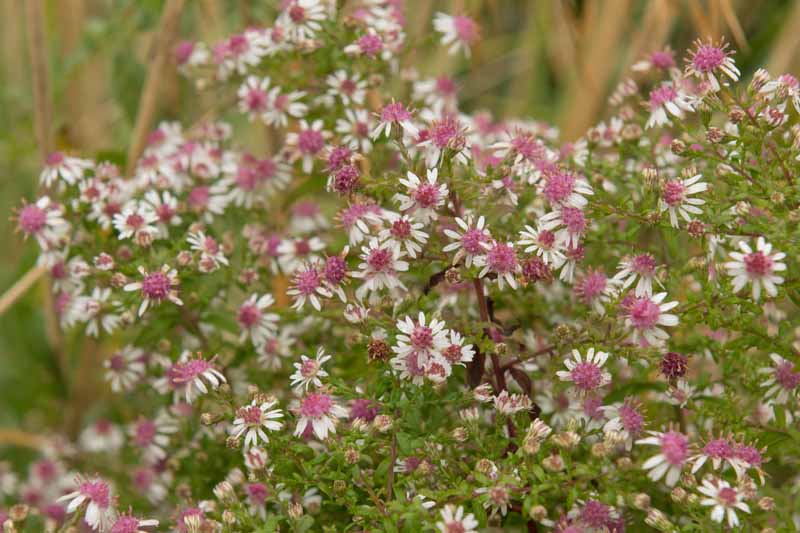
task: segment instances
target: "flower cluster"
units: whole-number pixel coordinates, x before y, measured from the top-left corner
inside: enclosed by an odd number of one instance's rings
[[[800,355],[798,249],[800,150],[800,88],[795,77],[757,72],[750,84],[741,83],[732,51],[723,43],[698,41],[682,65],[670,48],[641,59],[611,96],[607,116],[578,139],[566,143],[548,124],[461,110],[455,79],[415,71],[402,3],[392,0],[329,1],[286,0],[275,17],[215,43],[181,42],[174,51],[177,67],[195,86],[231,96],[219,99],[218,120],[159,124],[127,174],[113,163],[54,152],[40,175],[48,194],[18,208],[15,223],[40,249],[39,264],[48,271],[62,329],[101,338],[90,353],[111,392],[79,420],[80,438],[49,437],[45,451],[24,473],[0,462],[0,522],[17,521],[5,506],[24,502],[43,526],[130,533],[162,524],[174,531],[371,530],[477,531],[484,527],[571,532],[642,530],[644,523],[664,531],[711,530],[719,526],[780,529],[800,520],[797,504]],[[482,43],[479,25],[466,14],[435,13],[431,23],[443,46],[464,59]],[[248,149],[247,127],[270,140]]]

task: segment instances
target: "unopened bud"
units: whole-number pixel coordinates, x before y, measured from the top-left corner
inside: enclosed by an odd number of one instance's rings
[[[296,519],[300,518],[303,514],[303,508],[301,504],[293,502],[289,504],[288,509],[288,513],[291,519]]]
[[[373,421],[373,426],[378,432],[384,433],[388,431],[392,428],[393,422],[392,418],[388,415],[377,415]]]
[[[541,522],[542,520],[546,519],[548,514],[547,510],[544,506],[540,505],[535,505],[530,508],[529,513],[529,517],[533,520],[537,522]]]

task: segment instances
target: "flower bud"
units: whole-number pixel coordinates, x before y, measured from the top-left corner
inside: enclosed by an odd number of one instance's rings
[[[303,508],[301,504],[295,502],[291,502],[288,507],[288,513],[291,519],[296,519],[300,518],[303,514]]]
[[[236,500],[236,496],[235,491],[232,485],[227,481],[222,481],[215,486],[213,490],[214,495],[218,499],[224,504],[234,503]]]
[[[359,461],[360,455],[358,451],[354,448],[349,448],[345,450],[344,458],[346,462],[351,465],[355,464]]]
[[[547,510],[544,506],[540,505],[535,505],[530,508],[529,513],[529,517],[533,520],[537,522],[541,522],[542,520],[546,519],[548,514]]]
[[[17,504],[12,506],[9,510],[9,517],[15,522],[20,522],[24,521],[27,517],[29,513],[29,506],[25,504]]]
[[[683,502],[686,498],[687,494],[686,490],[680,487],[674,487],[670,493],[671,499],[677,503]]]
[[[236,524],[237,520],[235,514],[229,510],[227,510],[227,509],[223,511],[222,516],[222,520],[225,524],[230,526]]]
[[[654,508],[649,510],[645,519],[645,523],[650,526],[661,531],[667,531],[672,530],[673,526],[664,513],[657,509]]]
[[[558,453],[555,453],[545,458],[542,462],[542,466],[547,470],[553,472],[557,472],[563,470],[565,466],[564,461]]]
[[[770,497],[765,496],[758,500],[758,507],[763,510],[770,511],[774,509],[775,505],[774,499]]]
[[[468,438],[468,434],[467,430],[463,427],[458,426],[454,429],[451,434],[454,440],[461,443],[466,441]]]
[[[463,279],[460,272],[458,268],[453,267],[448,269],[445,273],[445,279],[447,283],[451,285],[461,283]]]
[[[634,496],[633,501],[633,505],[635,508],[643,511],[648,509],[650,506],[651,500],[649,495],[645,493],[639,493]]]
[[[674,139],[671,143],[671,151],[676,155],[682,155],[686,150],[686,144],[682,140],[678,139]]]
[[[373,421],[373,426],[378,432],[384,433],[388,431],[392,428],[393,424],[393,419],[388,415],[377,415]]]

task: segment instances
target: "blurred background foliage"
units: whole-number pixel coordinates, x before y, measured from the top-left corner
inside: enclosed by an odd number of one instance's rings
[[[725,37],[738,50],[736,59],[745,76],[761,65],[774,74],[797,72],[800,65],[800,0],[406,0],[410,43],[418,45],[409,62],[425,76],[452,75],[457,80],[465,110],[487,109],[499,117],[528,116],[558,125],[565,139],[574,139],[601,118],[606,99],[631,64],[648,52],[670,45],[681,58],[696,37]],[[6,246],[0,260],[0,295],[35,265],[36,244],[20,240],[9,217],[22,200],[36,198],[42,153],[36,142],[30,45],[31,1],[41,6],[45,67],[50,85],[46,95],[52,109],[49,130],[55,148],[124,165],[165,1],[157,0],[0,0],[0,212],[0,241]],[[37,436],[54,429],[73,434],[110,400],[101,379],[103,355],[110,347],[75,336],[63,338],[53,331],[46,281],[41,280],[0,317],[0,457],[21,457],[37,446]],[[273,19],[278,1],[188,0],[181,9],[177,38],[213,42],[250,25],[264,25]],[[481,22],[483,39],[469,63],[437,46],[429,22],[436,11],[467,13]],[[161,78],[156,101],[157,119],[196,120],[220,95],[200,93],[179,78],[172,67]],[[250,130],[249,143],[257,145],[263,135]]]

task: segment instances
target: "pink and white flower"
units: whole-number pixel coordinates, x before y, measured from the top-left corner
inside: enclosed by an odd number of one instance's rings
[[[595,348],[593,347],[586,352],[585,360],[577,349],[572,349],[572,358],[567,358],[564,363],[568,370],[555,372],[561,381],[570,381],[577,390],[582,393],[589,393],[606,385],[611,382],[611,374],[602,368],[608,359],[609,354],[605,352],[599,351],[595,352]]]
[[[327,77],[326,82],[329,88],[327,94],[332,97],[339,98],[344,106],[348,107],[353,103],[363,105],[366,93],[366,89],[367,85],[366,81],[362,80],[358,74],[351,75],[343,69],[339,69]]]
[[[650,115],[645,125],[647,129],[654,127],[670,124],[669,114],[679,119],[683,118],[686,112],[690,113],[694,111],[694,105],[691,97],[684,93],[671,82],[666,82],[650,91],[648,102],[646,104],[650,111]]]
[[[451,504],[447,504],[440,512],[442,520],[437,522],[436,526],[441,533],[477,533],[479,524],[472,513],[466,514],[462,506],[457,507]]]
[[[448,193],[448,186],[443,183],[437,183],[438,177],[438,168],[427,169],[427,179],[423,182],[414,172],[407,171],[407,178],[398,181],[407,188],[407,194],[396,193],[392,199],[400,204],[400,210],[412,213],[415,218],[425,224],[438,218],[437,210],[445,204]]]
[[[276,86],[270,90],[268,96],[267,109],[262,115],[264,122],[268,125],[285,128],[287,126],[289,117],[296,118],[302,118],[308,113],[308,106],[300,100],[307,94],[303,91],[297,91],[283,92],[281,88]]]
[[[307,174],[311,173],[314,163],[315,158],[319,157],[326,145],[326,139],[330,136],[330,132],[323,130],[324,124],[322,120],[315,120],[310,124],[301,118],[299,125],[298,131],[289,133],[286,138],[286,145],[290,148],[292,160],[302,159],[302,170]]]
[[[412,137],[417,137],[419,131],[412,121],[412,113],[400,102],[393,102],[384,106],[379,116],[380,120],[379,123],[372,132],[371,137],[376,139],[383,135],[387,137],[391,136],[392,125],[396,125]]]
[[[244,435],[244,450],[258,446],[259,442],[268,443],[269,439],[265,430],[280,431],[284,425],[276,420],[283,417],[283,412],[279,409],[270,409],[277,404],[277,400],[272,400],[259,403],[254,399],[250,405],[238,408],[230,432],[231,436],[237,439]]]
[[[800,371],[795,370],[796,364],[775,353],[771,353],[770,358],[773,362],[775,366],[758,369],[759,374],[765,375],[766,379],[761,383],[761,387],[766,388],[765,397],[771,399],[777,404],[784,405],[800,391]]]
[[[270,86],[270,77],[261,78],[251,75],[246,78],[244,82],[237,91],[239,109],[242,113],[246,114],[251,121],[264,115],[268,108],[269,102],[269,97],[268,93]]]
[[[377,238],[372,238],[367,246],[362,247],[360,257],[362,261],[359,265],[359,269],[351,274],[353,278],[364,279],[363,283],[356,291],[356,296],[360,301],[369,293],[374,293],[385,288],[391,290],[398,289],[405,289],[405,285],[400,281],[398,274],[408,270],[409,264],[402,260],[404,253],[400,248],[389,243],[380,243]]]
[[[688,462],[691,446],[687,436],[677,431],[671,430],[665,432],[647,431],[651,436],[636,441],[637,444],[645,444],[659,447],[659,453],[653,456],[643,463],[642,468],[649,471],[647,476],[653,481],[658,481],[666,475],[665,481],[667,485],[671,487],[675,485],[679,479],[683,468]]]
[[[634,293],[636,297],[643,297],[651,295],[653,291],[653,282],[656,278],[656,272],[657,264],[654,257],[649,254],[639,254],[639,255],[624,258],[620,263],[617,274],[613,278],[615,282],[621,284],[620,290],[626,290],[638,280]]]
[[[135,517],[131,514],[121,514],[114,522],[109,531],[109,533],[149,533],[150,528],[159,526],[159,521],[155,519],[140,519]]]
[[[281,14],[277,21],[286,31],[288,36],[294,41],[299,43],[313,39],[318,32],[322,29],[322,22],[326,20],[328,16],[326,7],[321,0],[291,0]]]
[[[318,439],[325,440],[330,432],[336,434],[336,421],[340,418],[345,418],[349,415],[347,409],[339,405],[333,397],[323,392],[312,392],[306,394],[301,400],[296,412],[299,418],[294,433],[298,437],[304,434],[309,426]]]
[[[786,265],[781,261],[787,256],[783,252],[773,252],[772,246],[762,237],[757,237],[755,252],[746,241],[739,242],[739,251],[730,252],[729,256],[732,260],[725,263],[728,275],[732,277],[733,293],[739,293],[749,281],[752,285],[752,294],[753,300],[758,301],[763,287],[769,297],[775,297],[777,293],[777,285],[784,283],[784,278],[774,273],[786,270]]]
[[[145,354],[143,350],[132,345],[127,345],[120,350],[117,351],[104,361],[103,365],[106,370],[105,377],[106,381],[110,382],[112,390],[117,393],[131,390],[136,385],[141,381],[144,376],[146,368],[144,361]]]
[[[48,250],[55,248],[66,236],[69,230],[69,225],[63,217],[63,208],[52,202],[48,196],[43,196],[34,203],[25,205],[19,210],[16,217],[18,228],[26,236],[34,236],[42,250]]]
[[[479,216],[476,222],[471,214],[463,218],[458,217],[454,220],[462,232],[459,232],[445,227],[444,233],[447,237],[454,241],[443,248],[443,252],[448,253],[456,251],[451,264],[457,264],[463,259],[468,269],[472,266],[485,266],[486,247],[491,241],[491,235],[485,227],[485,216]]]
[[[743,492],[734,488],[726,481],[721,479],[716,478],[714,479],[704,479],[702,485],[698,488],[698,492],[707,497],[700,500],[700,505],[712,507],[711,518],[713,522],[722,523],[725,519],[730,528],[738,528],[740,522],[736,512],[737,510],[750,514],[750,509],[748,504],[744,502],[745,498]]]
[[[322,387],[322,383],[321,378],[328,377],[328,372],[323,369],[322,365],[332,358],[332,356],[325,354],[324,348],[319,347],[314,360],[305,355],[301,355],[301,361],[293,365],[296,371],[290,376],[290,384],[294,387],[296,392],[303,390],[307,390],[311,384],[318,388]]]
[[[374,120],[366,109],[351,109],[349,108],[344,110],[344,117],[337,118],[336,123],[335,131],[341,135],[343,143],[353,150],[359,150],[365,154],[371,152],[373,146],[370,134],[374,127]]]
[[[268,293],[261,296],[254,292],[240,307],[237,312],[237,321],[241,330],[239,342],[243,342],[249,338],[257,345],[262,343],[268,337],[275,335],[277,331],[277,323],[280,317],[276,314],[263,312],[272,305],[275,301],[272,295]]]
[[[435,30],[442,34],[441,43],[448,48],[450,54],[457,54],[461,49],[468,58],[470,55],[470,46],[476,43],[480,37],[480,29],[477,23],[472,18],[462,15],[453,16],[445,13],[439,12],[434,16],[433,25]]]
[[[396,327],[400,332],[396,337],[396,345],[392,347],[393,352],[401,356],[405,356],[413,352],[421,358],[420,363],[424,366],[429,358],[442,353],[449,345],[447,335],[444,322],[433,318],[427,324],[424,312],[420,312],[416,321],[407,316],[397,322]]]
[[[635,298],[626,306],[626,323],[633,331],[633,341],[645,343],[649,345],[661,345],[670,335],[659,326],[671,327],[676,326],[679,321],[678,316],[666,312],[678,306],[678,301],[662,303],[667,295],[666,291],[654,295]]]
[[[308,264],[304,267],[298,268],[293,274],[291,287],[285,292],[295,299],[293,306],[294,309],[301,309],[308,300],[314,308],[319,311],[323,307],[319,298],[329,298],[333,296],[325,281],[323,273],[319,268],[311,264]]]
[[[157,305],[167,300],[178,306],[182,306],[183,302],[178,296],[178,291],[177,289],[180,284],[176,270],[171,268],[167,265],[163,265],[160,270],[149,272],[142,266],[139,267],[139,272],[142,277],[141,281],[128,284],[124,286],[124,291],[139,291],[143,300],[138,310],[138,314],[140,318],[151,305]]]
[[[398,247],[404,250],[409,257],[415,259],[422,250],[428,239],[428,234],[423,231],[424,225],[422,222],[414,222],[405,215],[398,215],[395,213],[387,213],[387,219],[390,224],[389,228],[384,228],[378,235],[379,240],[395,242]]]
[[[723,75],[733,82],[739,80],[740,72],[736,66],[731,54],[727,49],[727,43],[716,44],[711,41],[704,42],[698,39],[695,43],[695,49],[691,54],[686,67],[686,74],[708,81],[711,91],[716,92],[720,90],[720,79]]]
[[[92,169],[94,165],[93,161],[69,156],[61,152],[54,152],[47,156],[45,163],[45,167],[40,175],[40,182],[46,187],[50,187],[59,179],[68,185],[74,185],[83,179],[87,170]]]
[[[216,369],[213,361],[205,360],[199,353],[193,357],[188,351],[183,353],[180,359],[167,369],[165,375],[168,386],[175,391],[176,398],[182,392],[187,403],[192,403],[194,399],[209,392],[209,389],[215,390],[227,380],[222,373]]]
[[[702,211],[698,206],[705,204],[705,200],[698,198],[692,198],[691,195],[707,191],[708,189],[708,183],[700,181],[703,175],[697,174],[685,179],[675,179],[667,181],[663,186],[659,200],[659,208],[662,212],[668,210],[672,227],[679,228],[678,214],[687,222],[692,222],[692,214],[699,215]]]
[[[551,172],[544,173],[544,180],[540,183],[539,188],[540,192],[549,203],[554,206],[559,205],[564,205],[576,208],[583,209],[588,203],[586,196],[590,196],[594,194],[592,187],[585,178],[574,173],[561,169]]]
[[[78,510],[82,505],[86,504],[84,519],[94,530],[105,531],[112,525],[116,515],[114,507],[114,501],[109,484],[100,478],[83,479],[79,478],[77,482],[77,489],[59,498],[57,502],[69,502],[66,510],[67,514],[71,514]]]
[[[514,289],[518,287],[516,276],[521,269],[513,243],[506,243],[495,241],[493,243],[485,245],[486,249],[486,255],[485,264],[479,274],[479,278],[485,278],[489,273],[496,275],[496,279],[499,286],[502,289],[506,283]]]
[[[549,230],[540,227],[536,229],[527,224],[524,229],[519,233],[521,239],[516,242],[520,247],[525,246],[524,253],[534,253],[541,258],[544,263],[554,269],[560,268],[566,260],[564,252],[564,243],[557,240],[556,234]]]

